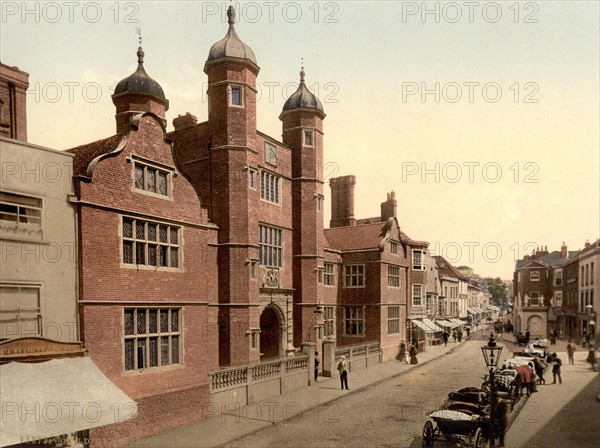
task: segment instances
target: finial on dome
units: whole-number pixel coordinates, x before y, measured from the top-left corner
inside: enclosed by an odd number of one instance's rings
[[[305,78],[304,65],[303,58],[301,58],[301,66],[300,77],[300,81],[302,84],[305,80]]]
[[[145,55],[143,50],[141,46],[138,49],[137,53],[138,59],[138,64],[143,64],[144,62],[144,55]]]
[[[233,28],[234,26],[236,14],[233,5],[230,5],[227,11],[228,21],[230,28]]]

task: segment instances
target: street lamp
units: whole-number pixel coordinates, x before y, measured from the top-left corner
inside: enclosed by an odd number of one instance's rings
[[[487,368],[489,369],[490,395],[490,447],[495,447],[495,434],[494,415],[496,411],[496,391],[494,375],[499,363],[500,357],[503,347],[502,345],[497,345],[492,332],[487,345],[482,347],[481,348]]]

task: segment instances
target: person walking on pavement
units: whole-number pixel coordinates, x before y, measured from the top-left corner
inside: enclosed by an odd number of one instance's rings
[[[545,384],[545,380],[543,376],[545,367],[546,367],[546,363],[542,360],[536,357],[533,358],[533,359],[535,371],[539,379],[539,383],[541,384]]]
[[[418,350],[416,346],[415,341],[413,341],[413,345],[412,343],[409,350],[410,360],[410,364],[418,364],[418,361],[417,356]]]
[[[400,349],[397,358],[398,361],[407,363],[407,354],[406,343],[403,339],[400,344]]]
[[[457,337],[457,333],[456,329],[453,329],[452,333],[453,341],[456,342]]]
[[[348,367],[345,356],[342,356],[340,361],[338,364],[337,368],[340,374],[341,387],[342,391],[344,388],[349,391],[348,382]]]
[[[556,384],[556,380],[558,376],[559,381],[559,384],[562,384],[561,371],[562,362],[555,352],[552,355],[552,360],[553,368],[552,366],[553,379],[553,383],[551,384]]]
[[[314,378],[316,383],[318,381],[319,367],[320,362],[319,357],[319,353],[315,351],[314,371]]]
[[[568,361],[570,365],[574,364],[574,353],[576,350],[575,345],[573,344],[571,339],[569,339],[567,347]]]
[[[447,330],[444,330],[443,337],[444,343],[446,347],[448,342],[449,336],[449,334]]]

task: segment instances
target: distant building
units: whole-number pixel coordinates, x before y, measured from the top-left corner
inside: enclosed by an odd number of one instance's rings
[[[520,332],[524,334],[529,331],[532,337],[547,337],[550,330],[561,325],[556,323],[558,314],[567,321],[571,320],[568,314],[563,314],[559,304],[567,290],[564,286],[565,266],[577,255],[577,251],[568,251],[564,242],[560,251],[548,252],[547,247],[538,248],[532,255],[526,255],[523,259],[517,260],[513,281],[514,285],[514,303],[513,307],[514,329],[515,333]],[[567,283],[572,285],[573,281],[569,280],[567,275]]]
[[[0,63],[0,136],[14,139],[25,142],[27,141],[26,98],[26,92],[29,85],[29,74],[14,67]]]

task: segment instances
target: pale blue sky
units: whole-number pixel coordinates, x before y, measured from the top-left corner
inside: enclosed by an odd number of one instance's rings
[[[259,129],[280,139],[281,122],[277,119],[287,93],[292,94],[297,77],[303,56],[308,85],[314,87],[325,106],[325,159],[328,173],[357,175],[356,210],[358,217],[376,216],[388,190],[396,190],[400,225],[412,238],[431,241],[432,247],[457,265],[468,264],[481,274],[511,278],[516,253],[522,257],[525,244],[532,242],[558,251],[564,239],[572,251],[599,237],[599,2],[478,2],[471,23],[465,2],[427,2],[428,9],[440,8],[439,23],[433,14],[421,17],[422,2],[309,2],[233,2],[238,12],[237,34],[254,50],[261,70],[257,81],[263,93],[258,105]],[[27,3],[30,13],[23,16],[22,2],[2,2],[1,61],[30,72],[29,141],[60,150],[114,134],[114,107],[110,99],[110,87],[136,69],[137,27],[141,25],[147,72],[162,85],[169,100],[168,123],[179,114],[191,112],[203,121],[207,116],[203,67],[211,45],[223,37],[227,28],[225,12],[229,2],[75,2],[71,8],[63,2]],[[434,89],[439,82],[440,103],[433,96],[407,95],[412,87]],[[435,171],[438,162],[439,183],[432,172],[421,179],[421,167]],[[502,95],[497,102],[490,102],[499,86]],[[473,102],[468,101],[468,84],[473,85]],[[470,261],[468,245],[478,244]],[[452,24],[459,5],[462,18]],[[498,168],[503,171],[497,182],[492,182]],[[455,256],[455,247],[462,247],[462,258]],[[458,87],[463,97],[453,103]],[[473,168],[473,183],[469,179],[469,163]],[[69,98],[69,83],[73,83],[73,97]],[[498,10],[503,16],[492,24]],[[269,99],[269,85],[275,98]]]

